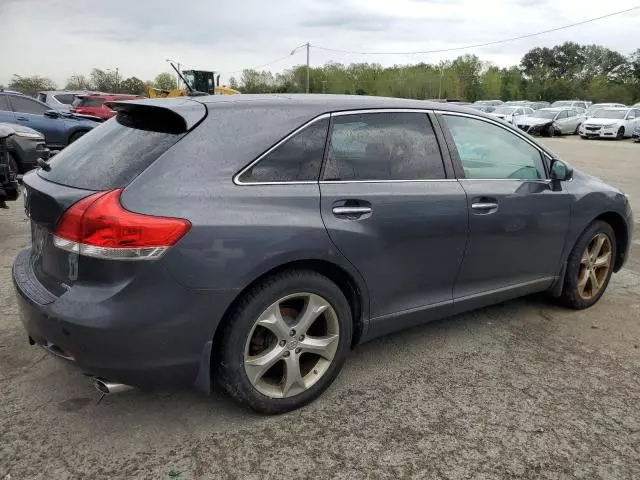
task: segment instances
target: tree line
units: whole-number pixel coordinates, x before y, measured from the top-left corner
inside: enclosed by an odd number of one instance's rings
[[[521,99],[554,101],[561,99],[583,98],[597,102],[619,102],[627,104],[640,101],[640,48],[628,56],[599,45],[580,45],[571,41],[551,48],[536,47],[526,53],[518,65],[502,68],[483,61],[476,55],[462,55],[454,60],[435,64],[424,63],[386,67],[375,63],[354,63],[347,65],[332,63],[310,69],[310,92],[318,93],[376,95],[419,99],[454,98],[469,101],[488,99],[517,100]],[[298,93],[306,90],[306,66],[297,66],[281,73],[274,74],[268,71],[244,70],[240,78],[230,78],[230,86],[246,93]]]
[[[144,81],[134,76],[124,78],[118,75],[118,71],[110,70],[103,70],[95,68],[88,74],[74,74],[68,78],[63,88],[69,90],[85,90],[115,93],[124,93],[138,95],[146,95],[149,87],[165,90],[177,89],[177,81],[174,75],[168,72],[159,73],[153,81]],[[26,76],[14,74],[6,89],[17,91],[33,97],[38,91],[57,90],[58,86],[52,79],[38,75]]]
[[[571,41],[552,47],[536,47],[526,53],[518,65],[499,67],[484,61],[476,55],[465,54],[451,61],[434,64],[423,63],[385,67],[376,63],[354,63],[347,65],[330,62],[323,66],[310,68],[310,93],[321,93],[373,95],[420,99],[439,98],[456,98],[468,101],[488,99],[517,100],[521,99],[554,101],[560,99],[580,98],[597,102],[618,102],[629,104],[640,101],[640,47],[628,56],[599,45],[581,45]],[[136,77],[118,78],[113,70],[94,69],[88,74],[75,74],[68,79],[63,88],[145,95],[149,86],[165,90],[177,88],[175,76],[167,72],[159,74],[154,81],[143,81]],[[231,77],[228,85],[245,93],[300,93],[305,91],[307,70],[303,64],[279,73],[246,69],[239,78]],[[41,90],[53,90],[58,86],[48,77],[15,75],[7,88],[32,95]]]

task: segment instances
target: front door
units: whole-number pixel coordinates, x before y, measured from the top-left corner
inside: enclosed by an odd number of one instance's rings
[[[570,198],[560,185],[553,185],[547,177],[544,155],[536,146],[518,133],[497,123],[482,118],[444,113],[440,117],[451,148],[453,160],[457,165],[461,184],[466,192],[469,211],[469,239],[461,269],[454,290],[455,299],[464,299],[503,289],[531,286],[535,289],[551,283],[559,271],[562,251],[569,225],[570,213]]]
[[[370,337],[446,314],[452,303],[452,289],[461,261],[467,237],[467,212],[465,191],[455,179],[446,178],[440,147],[428,115],[417,112],[372,112],[334,115],[323,173],[320,184],[322,217],[331,239],[338,249],[360,272],[366,281],[370,298]]]
[[[16,122],[38,131],[43,134],[47,145],[56,146],[61,146],[66,143],[62,136],[61,128],[62,126],[62,120],[58,118],[49,118],[44,115],[45,111],[52,110],[48,106],[37,101],[24,96],[12,95],[10,99],[14,113]]]

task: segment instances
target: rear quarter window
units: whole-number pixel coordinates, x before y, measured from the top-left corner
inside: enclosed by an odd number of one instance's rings
[[[49,162],[52,168],[48,171],[38,170],[39,175],[49,181],[77,188],[93,190],[106,190],[124,187],[184,136],[184,133],[168,133],[130,127],[119,123],[118,119],[114,118],[97,127],[64,149]]]

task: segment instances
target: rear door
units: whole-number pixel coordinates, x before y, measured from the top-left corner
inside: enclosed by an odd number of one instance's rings
[[[439,144],[428,113],[411,111],[366,111],[333,115],[324,168],[320,184],[322,217],[331,239],[342,254],[358,269],[365,279],[371,299],[370,309],[371,315],[370,334],[374,336],[431,319],[430,312],[436,317],[451,310],[452,289],[461,261],[466,241],[468,216],[465,193],[457,181],[447,175]]]
[[[464,259],[454,290],[455,303],[479,301],[474,306],[483,305],[483,295],[515,289],[534,291],[550,285],[559,270],[562,252],[570,218],[570,198],[562,184],[554,185],[547,177],[547,166],[542,152],[529,140],[512,129],[484,118],[444,111],[440,116],[460,182],[466,192],[469,210],[469,238]]]

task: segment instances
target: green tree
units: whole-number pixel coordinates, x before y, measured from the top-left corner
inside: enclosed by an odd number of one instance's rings
[[[482,75],[480,80],[482,88],[482,97],[485,99],[500,99],[502,88],[502,78],[501,71],[498,67],[490,66]]]
[[[155,88],[163,90],[168,90],[177,89],[177,83],[176,79],[173,74],[168,72],[164,72],[159,74],[155,77],[154,84]]]
[[[90,79],[86,75],[82,74],[74,74],[68,78],[64,89],[73,90],[92,90],[94,89]]]
[[[57,89],[56,83],[50,78],[38,75],[24,76],[14,74],[8,86],[8,89],[18,91],[26,95],[33,96],[39,91],[48,90],[53,90]]]
[[[229,80],[229,87],[233,89],[237,90],[239,89],[239,85],[237,79],[233,76],[231,76]]]
[[[143,81],[137,77],[133,76],[126,79],[121,82],[118,89],[120,93],[127,93],[137,95],[147,95],[146,87]]]
[[[103,92],[116,92],[117,88],[117,77],[115,71],[105,71],[100,69],[94,68],[90,74],[91,83],[96,90]]]

